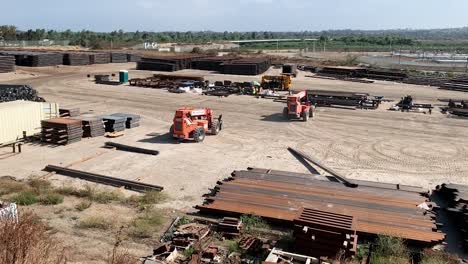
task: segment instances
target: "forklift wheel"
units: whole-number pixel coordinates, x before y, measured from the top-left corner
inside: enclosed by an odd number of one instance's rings
[[[218,121],[213,121],[211,129],[211,134],[214,135],[218,135],[221,129],[221,123]]]
[[[194,130],[193,134],[194,140],[196,142],[203,142],[205,138],[206,135],[203,127],[198,127]]]
[[[174,125],[172,125],[169,130],[169,133],[171,136],[172,137],[174,133]]]
[[[307,112],[302,112],[302,118],[303,122],[307,122],[309,118],[309,113]]]
[[[284,118],[288,118],[289,120],[288,116],[289,118],[289,110],[286,106],[283,110],[283,116]]]
[[[312,118],[315,116],[315,109],[312,105],[311,108],[309,110],[309,117]]]

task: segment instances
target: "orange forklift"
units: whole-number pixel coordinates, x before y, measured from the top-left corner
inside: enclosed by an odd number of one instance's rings
[[[223,129],[223,125],[222,114],[218,118],[214,118],[214,114],[213,110],[209,108],[204,108],[198,109],[183,107],[185,108],[179,108],[176,112],[173,120],[173,124],[170,129],[170,133],[173,137],[181,140],[192,139],[196,142],[201,142],[205,140],[206,134],[217,135]]]
[[[287,106],[283,110],[283,116],[288,119],[302,119],[302,121],[307,122],[309,118],[313,118],[315,114],[315,106],[310,104],[307,100],[307,91],[302,91],[296,94],[288,96],[287,101]]]

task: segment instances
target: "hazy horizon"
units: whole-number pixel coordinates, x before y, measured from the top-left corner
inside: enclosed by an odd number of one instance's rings
[[[5,12],[0,19],[0,24],[17,26],[21,30],[43,28],[63,31],[69,29],[74,31],[87,30],[102,32],[108,32],[121,29],[125,31],[151,31],[155,32],[172,31],[235,31],[239,32],[254,31],[273,31],[277,32],[292,31],[355,30],[403,30],[438,29],[466,27],[468,23],[464,18],[468,5],[468,1],[456,0],[437,1],[433,0],[415,0],[411,1],[395,0],[357,0],[353,1],[339,0],[320,1],[304,0],[183,0],[168,1],[156,0],[137,0],[130,2],[123,0],[103,0],[97,1],[83,0],[72,5],[62,0],[21,0],[2,3],[3,9],[19,12]]]

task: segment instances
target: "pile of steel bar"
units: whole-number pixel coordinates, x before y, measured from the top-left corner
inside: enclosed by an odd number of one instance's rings
[[[105,132],[112,132],[110,133],[117,132],[121,132],[125,130],[126,126],[127,118],[122,116],[105,115],[99,117],[102,118],[105,124]]]
[[[350,77],[355,77],[361,74],[365,73],[366,69],[365,68],[357,67],[353,67],[339,66],[333,67],[329,66],[331,67],[324,67],[318,70],[319,75],[323,75],[341,76]]]
[[[80,108],[64,108],[62,106],[59,110],[60,117],[75,117],[80,116]]]
[[[139,192],[156,191],[162,191],[163,187],[155,185],[149,184],[128,180],[107,176],[92,173],[81,171],[71,169],[52,165],[47,165],[44,170],[48,172],[54,172],[63,175],[81,179],[98,183],[112,186],[117,187],[123,187],[130,190]]]
[[[0,102],[4,102],[20,100],[31,101],[41,102],[45,102],[44,98],[40,97],[38,93],[35,89],[28,85],[1,84],[0,85]]]
[[[11,56],[0,56],[0,73],[14,72],[15,70],[15,57],[10,55]]]
[[[127,61],[130,62],[137,62],[141,60],[141,56],[136,54],[130,53],[128,53],[127,56]]]
[[[93,53],[89,54],[89,59],[91,64],[106,64],[110,63],[110,54],[108,53]]]
[[[352,216],[355,220],[354,228],[359,236],[368,237],[373,237],[379,234],[392,235],[403,238],[410,242],[428,246],[442,241],[446,236],[437,230],[432,211],[417,208],[429,199],[418,193],[407,191],[393,190],[359,185],[357,188],[350,188],[340,183],[318,180],[313,175],[269,170],[234,171],[231,177],[219,183],[211,194],[205,197],[205,204],[197,206],[201,213],[214,214],[225,216],[238,216],[244,214],[253,214],[292,225],[302,207],[337,214]]]
[[[158,155],[159,153],[159,151],[155,150],[140,148],[122,144],[120,144],[112,142],[106,142],[105,145],[106,147],[111,148],[116,148],[117,150],[121,150],[131,152],[146,154],[153,155]]]
[[[63,145],[65,145],[81,141],[83,134],[82,125],[81,120],[77,120],[65,118],[55,118],[41,121],[42,131],[42,141],[48,143]]]
[[[125,124],[126,128],[128,129],[135,128],[140,126],[140,121],[141,117],[140,115],[125,113],[115,113],[110,115],[113,116],[122,117],[126,119]]]
[[[371,99],[369,93],[360,93],[340,91],[313,90],[312,90],[307,90],[307,100],[312,104],[319,106],[343,106],[358,107],[366,105],[371,105],[375,108],[379,106],[380,102],[381,101],[377,100]]]
[[[112,52],[111,54],[110,52],[110,57],[111,63],[124,63],[128,62],[127,58],[127,54],[125,53],[118,53]]]
[[[265,72],[270,68],[271,64],[271,60],[267,58],[245,58],[241,59],[228,62],[222,63],[222,74],[247,75],[257,75],[261,74]]]
[[[339,214],[323,211],[306,208],[302,208],[298,213],[294,221],[294,232],[295,244],[294,248],[296,252],[319,258],[324,257],[335,258],[342,250],[348,258],[355,255],[357,247],[357,237],[354,224],[355,220],[353,216]]]
[[[182,70],[191,68],[193,60],[206,57],[210,57],[205,55],[189,54],[183,55],[168,56],[146,57],[142,57],[140,61],[137,64],[137,70],[165,71],[170,72]]]
[[[80,52],[74,52],[70,53],[65,53],[63,56],[63,65],[72,65],[70,66],[79,65],[89,65],[90,63],[90,57],[88,53]]]
[[[462,233],[462,242],[464,250],[468,251],[468,185],[450,184],[443,184],[436,187],[435,193],[441,196],[442,199],[444,199],[447,205],[447,209],[450,220],[456,224],[458,228],[458,232]]]
[[[10,55],[15,56],[15,64],[19,66],[39,67],[46,66],[52,66],[61,65],[63,62],[63,54],[56,52],[43,52],[21,51],[0,51],[0,55]]]
[[[222,64],[227,63],[231,61],[240,59],[239,57],[227,56],[218,56],[216,57],[212,57],[196,59],[192,62],[192,68],[195,69],[222,72],[223,68]]]
[[[104,136],[105,132],[105,128],[104,126],[103,119],[99,117],[83,117],[79,119],[81,119],[83,128],[83,137],[87,138],[91,137],[95,137]]]

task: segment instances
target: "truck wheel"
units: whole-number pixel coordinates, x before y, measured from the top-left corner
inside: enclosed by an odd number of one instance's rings
[[[307,122],[309,118],[309,113],[307,112],[302,112],[302,114],[301,114],[303,122]]]
[[[219,121],[213,121],[211,129],[211,134],[214,135],[218,135],[221,129],[221,125]]]
[[[205,131],[203,127],[198,127],[194,130],[193,134],[194,140],[196,142],[203,142],[206,136]]]
[[[311,106],[309,110],[309,116],[310,118],[314,118],[315,116],[315,107]]]
[[[289,116],[289,110],[286,106],[283,110],[283,116],[284,118],[288,118]]]

